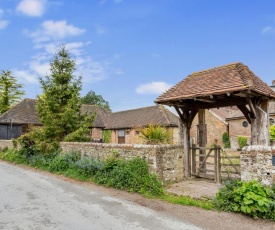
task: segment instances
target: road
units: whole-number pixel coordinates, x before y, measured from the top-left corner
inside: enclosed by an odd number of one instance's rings
[[[55,177],[2,162],[0,162],[0,229],[47,230],[84,230],[92,229],[103,230],[107,229],[128,230],[136,230],[150,229],[155,230],[182,229],[199,230],[200,228],[177,219],[168,213],[156,211],[139,205],[123,199],[111,196],[103,192],[97,191],[89,187],[65,181]]]

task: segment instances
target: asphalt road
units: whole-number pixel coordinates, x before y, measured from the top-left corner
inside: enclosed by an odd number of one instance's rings
[[[185,223],[173,217],[168,213],[158,212],[131,202],[122,199],[116,198],[102,192],[92,190],[92,189],[81,185],[69,182],[37,172],[12,165],[6,163],[0,162],[0,229],[15,230],[19,229],[28,230],[28,229],[43,230],[51,229],[56,230],[84,230],[92,229],[103,230],[107,229],[128,230],[136,229],[140,230],[147,229],[166,230],[170,229],[177,230],[184,229],[197,230],[202,229],[190,224]]]

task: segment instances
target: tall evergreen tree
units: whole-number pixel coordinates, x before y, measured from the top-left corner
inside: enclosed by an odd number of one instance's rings
[[[18,84],[16,78],[12,76],[10,71],[9,70],[5,71],[3,69],[0,78],[0,112],[1,114],[8,110],[13,105],[20,100],[22,95],[24,95],[24,92],[20,89],[22,89],[22,84]]]
[[[46,75],[45,78],[41,78],[39,79],[42,86],[43,93],[37,98],[37,110],[40,120],[43,125],[46,138],[50,141],[61,141],[64,137],[80,128],[85,120],[87,121],[87,116],[81,114],[81,103],[80,99],[81,81],[81,77],[73,75],[76,69],[74,59],[73,61],[63,45],[57,52],[50,65],[50,75]]]

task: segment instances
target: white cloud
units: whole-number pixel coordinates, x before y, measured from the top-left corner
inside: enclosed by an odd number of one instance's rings
[[[274,28],[270,26],[267,26],[262,29],[262,33],[267,33],[274,32]]]
[[[77,36],[82,34],[86,31],[83,29],[67,24],[66,20],[56,21],[49,20],[43,22],[40,29],[30,33],[31,32],[25,31],[25,32],[34,39],[35,42],[40,43],[38,42],[43,42],[53,40],[63,39],[70,36]]]
[[[0,20],[0,30],[6,28],[7,24],[8,26],[8,21],[6,20]]]
[[[16,10],[28,16],[33,17],[41,17],[45,11],[46,1],[47,0],[22,0],[17,6]]]
[[[95,27],[96,31],[97,34],[102,35],[102,34],[106,34],[106,28],[104,28],[104,27],[100,25],[96,25]]]
[[[136,88],[136,92],[139,94],[160,94],[164,92],[170,88],[173,87],[169,84],[164,82],[153,82],[149,83],[140,85]]]

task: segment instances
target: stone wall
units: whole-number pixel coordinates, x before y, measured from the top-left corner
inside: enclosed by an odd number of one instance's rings
[[[243,148],[243,149],[240,156],[241,170],[241,180],[246,181],[253,179],[254,179],[266,185],[270,185],[275,182],[275,166],[272,165],[272,157],[275,156],[275,147],[255,146],[247,146]]]
[[[3,150],[5,148],[13,148],[13,144],[11,140],[0,140],[0,150]]]
[[[80,151],[82,155],[89,156],[101,159],[105,159],[109,156],[114,154],[119,157],[123,157],[127,159],[130,159],[134,157],[139,157],[144,159],[149,163],[150,171],[157,174],[160,180],[161,180],[165,183],[179,181],[183,179],[183,147],[176,145],[144,145],[122,144],[116,144],[94,143],[61,142],[61,147],[63,152]]]

